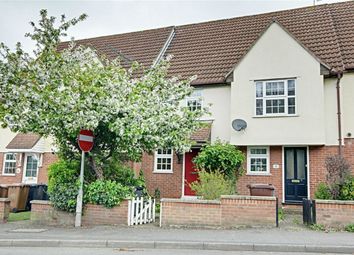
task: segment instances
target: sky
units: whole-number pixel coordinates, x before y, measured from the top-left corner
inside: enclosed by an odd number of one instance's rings
[[[207,1],[199,0],[188,0],[141,1],[127,0],[105,1],[101,0],[91,1],[86,0],[74,1],[66,0],[58,1],[50,0],[34,1],[0,0],[0,42],[3,42],[11,48],[18,42],[22,43],[25,50],[30,51],[34,48],[34,44],[29,39],[24,37],[25,32],[31,32],[30,21],[39,21],[39,9],[48,9],[49,15],[58,17],[64,13],[68,18],[76,17],[83,13],[88,14],[88,18],[84,22],[80,23],[68,31],[68,37],[62,40],[68,40],[72,37],[78,39],[129,32],[175,25],[180,25],[227,18],[249,15],[280,10],[309,6],[314,4],[314,0],[211,0]],[[341,2],[345,0],[315,0],[317,4]]]

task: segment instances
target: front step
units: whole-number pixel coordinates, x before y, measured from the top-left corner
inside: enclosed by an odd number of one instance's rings
[[[303,211],[302,204],[283,204],[282,207],[282,209],[284,213],[285,214],[302,215]]]

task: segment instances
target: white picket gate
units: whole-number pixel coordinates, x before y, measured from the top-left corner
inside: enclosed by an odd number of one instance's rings
[[[136,198],[132,198],[134,199],[128,201],[128,226],[134,225],[145,224],[153,222],[155,222],[155,199],[149,198],[150,199],[145,199],[142,197],[138,197]]]

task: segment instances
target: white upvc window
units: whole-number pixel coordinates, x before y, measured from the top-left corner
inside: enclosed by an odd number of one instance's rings
[[[16,153],[8,153],[4,154],[3,174],[4,175],[15,175],[16,171],[16,166],[17,162],[16,157]]]
[[[154,165],[154,172],[163,173],[172,173],[173,171],[173,150],[171,149],[159,149],[155,152]]]
[[[186,105],[191,111],[200,110],[203,108],[202,90],[200,89],[195,89],[191,95],[186,98]]]
[[[273,116],[296,115],[296,79],[286,79],[282,80],[277,80],[255,81],[255,116]]]
[[[270,174],[270,170],[269,164],[270,166],[269,157],[269,147],[248,147],[247,154],[247,174],[254,175],[265,175]]]

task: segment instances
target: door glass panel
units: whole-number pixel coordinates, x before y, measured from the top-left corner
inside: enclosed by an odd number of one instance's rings
[[[301,179],[302,180],[306,178],[305,163],[306,165],[305,158],[305,151],[303,150],[297,150],[297,179]]]
[[[289,179],[294,179],[294,150],[287,150],[286,153],[286,178]]]
[[[37,176],[38,160],[38,159],[33,156],[27,156],[26,171],[26,177],[35,177]]]

